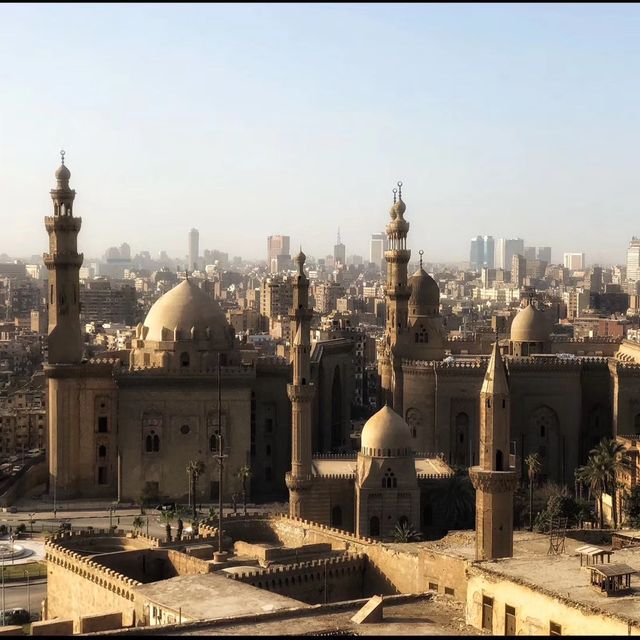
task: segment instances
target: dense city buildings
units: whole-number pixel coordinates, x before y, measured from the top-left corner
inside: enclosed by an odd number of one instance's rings
[[[584,269],[586,265],[585,260],[585,253],[564,253],[564,267],[572,271],[575,271]]]

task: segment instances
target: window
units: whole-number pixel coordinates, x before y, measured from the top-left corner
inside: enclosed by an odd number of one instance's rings
[[[265,421],[265,431],[270,434],[273,430],[273,419],[268,417]]]
[[[147,453],[154,452],[159,452],[160,446],[160,442],[159,435],[152,430],[146,435],[145,440],[145,450]]]
[[[482,629],[489,630],[487,631],[492,632],[493,628],[493,598],[483,596],[482,601]]]
[[[108,431],[108,417],[106,416],[99,416],[98,419],[98,432],[103,433],[109,432]]]
[[[190,359],[189,354],[188,352],[182,352],[180,356],[180,367],[184,368],[189,366]]]
[[[562,635],[562,629],[561,625],[552,621],[550,621],[549,634],[551,636],[558,636]]]
[[[505,636],[516,636],[516,625],[515,608],[509,605],[505,605]]]
[[[336,527],[342,527],[342,510],[340,506],[336,506],[332,508],[331,519],[331,526]]]
[[[105,458],[107,454],[107,451],[106,446],[102,445],[100,445],[98,449],[98,457],[103,458]]]
[[[180,429],[181,433],[184,435],[188,434],[190,432],[190,428],[188,424],[183,424]]]
[[[445,595],[455,596],[455,592],[454,588],[448,587],[445,586],[444,593],[445,591]]]
[[[107,484],[107,468],[103,466],[99,466],[101,467],[98,467],[98,484],[103,485]]]
[[[429,581],[428,586],[429,590],[438,591],[438,583],[430,582]]]
[[[370,517],[369,536],[380,536],[380,519],[376,516]]]

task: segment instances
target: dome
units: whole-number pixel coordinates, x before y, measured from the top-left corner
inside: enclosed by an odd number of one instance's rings
[[[515,317],[511,325],[510,340],[513,342],[547,342],[550,338],[550,328],[548,320],[549,315],[531,304],[528,304],[525,308],[520,310]]]
[[[361,433],[361,450],[363,454],[380,457],[409,455],[411,449],[411,432],[409,426],[396,412],[386,405],[366,422]]]
[[[55,178],[59,181],[69,181],[71,174],[68,168],[62,163],[55,173]]]
[[[406,210],[406,204],[405,204],[400,196],[397,203],[396,202],[395,209],[396,213],[401,219]]]
[[[411,313],[413,308],[417,309],[416,314],[421,315],[420,311],[428,308],[439,307],[439,297],[440,293],[438,285],[434,279],[421,267],[410,278],[411,294],[408,305]]]
[[[180,339],[186,339],[191,337],[192,328],[194,328],[197,336],[204,338],[209,327],[211,337],[220,338],[228,331],[229,326],[224,314],[218,304],[199,287],[193,280],[186,279],[162,296],[153,304],[144,321],[143,326],[149,329],[143,339],[151,341],[173,340],[174,330],[178,330]],[[166,337],[166,330],[170,331],[171,337]],[[162,336],[165,328],[165,337]]]

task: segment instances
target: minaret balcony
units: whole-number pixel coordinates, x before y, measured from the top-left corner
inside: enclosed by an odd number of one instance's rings
[[[469,468],[469,474],[473,487],[477,490],[489,493],[503,493],[515,491],[518,480],[517,472],[513,469],[502,471],[486,470],[477,466]]]
[[[313,476],[309,475],[301,476],[297,475],[293,475],[290,471],[285,474],[285,482],[288,489],[292,491],[301,491],[308,490],[311,486],[313,482]]]
[[[288,396],[291,402],[309,402],[312,400],[315,393],[315,386],[312,384],[306,384],[302,385],[298,384],[288,384],[287,386]]]
[[[396,263],[405,264],[409,262],[411,254],[411,250],[407,249],[396,249],[394,250],[389,250],[384,253],[385,260],[389,263]]]
[[[58,251],[53,254],[43,254],[43,261],[46,267],[50,269],[60,266],[64,266],[81,267],[83,262],[83,255],[73,251]]]
[[[69,231],[77,233],[80,231],[82,220],[80,217],[66,216],[45,216],[45,228],[50,235],[53,231],[60,232],[64,232]]]

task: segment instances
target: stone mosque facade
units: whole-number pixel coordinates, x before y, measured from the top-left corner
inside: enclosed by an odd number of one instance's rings
[[[254,349],[237,340],[219,305],[188,277],[155,302],[143,323],[137,325],[131,350],[111,352],[90,360],[83,358],[84,346],[80,324],[79,271],[83,258],[76,246],[82,220],[74,214],[75,191],[69,187],[70,173],[64,161],[55,174],[57,185],[51,192],[54,215],[44,218],[50,246],[43,259],[49,272],[48,289],[49,328],[47,365],[49,416],[48,443],[50,480],[49,493],[59,499],[87,497],[138,500],[144,493],[186,502],[189,488],[186,468],[190,460],[202,460],[206,467],[198,482],[198,500],[210,501],[218,497],[218,466],[212,455],[217,451],[217,434],[221,430],[226,454],[223,485],[229,501],[235,474],[240,466],[250,464],[253,473],[251,500],[287,499],[283,477],[290,467],[291,406],[287,394],[287,383],[291,381],[291,365],[280,358],[259,357]],[[314,450],[322,450],[329,445],[322,436],[340,431],[344,445],[349,444],[350,416],[351,344],[347,339],[317,343],[310,355],[308,376],[316,388],[311,425]],[[336,375],[347,384],[333,385]],[[218,391],[221,399],[219,420]]]

